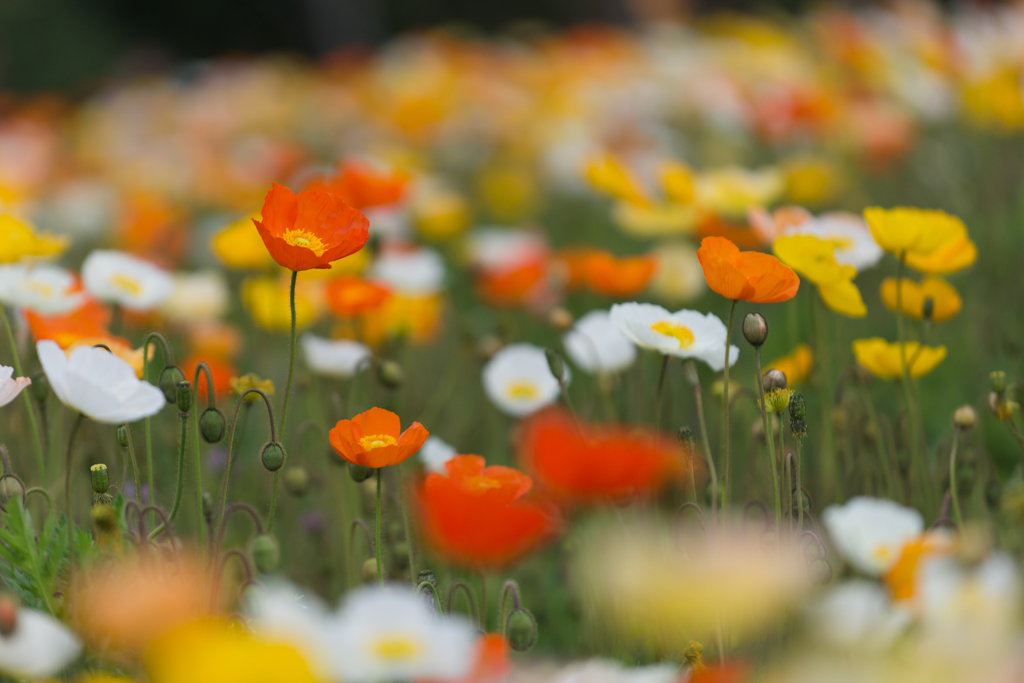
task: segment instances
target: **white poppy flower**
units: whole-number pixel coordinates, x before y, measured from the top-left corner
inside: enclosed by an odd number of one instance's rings
[[[260,585],[255,585],[245,592],[245,610],[248,624],[257,636],[268,641],[287,644],[295,648],[310,666],[319,679],[329,680],[331,664],[328,654],[332,646],[327,636],[330,618],[326,606],[314,595],[307,594],[286,581],[270,581]]]
[[[337,616],[325,635],[329,642],[332,670],[336,678],[353,683],[402,680],[439,679],[446,680],[457,679],[467,674],[473,663],[477,634],[473,625],[463,617],[452,614],[443,618],[414,590],[406,586],[391,585],[384,587],[361,587],[349,592]]]
[[[859,216],[843,212],[830,212],[785,230],[783,235],[810,235],[824,240],[836,245],[834,256],[839,265],[849,265],[860,271],[875,265],[882,259],[884,252],[874,239],[865,221]]]
[[[498,351],[483,369],[482,378],[485,391],[493,403],[502,411],[515,417],[524,417],[556,402],[560,392],[559,383],[552,374],[543,348],[527,343],[517,343],[505,347]],[[568,379],[568,367],[565,375]]]
[[[436,436],[432,435],[426,439],[418,454],[427,472],[445,474],[447,471],[444,464],[457,455],[457,449]]]
[[[18,608],[14,631],[9,635],[0,635],[0,672],[16,679],[39,679],[53,677],[77,658],[82,650],[82,644],[70,629],[61,622],[42,612],[27,608]]]
[[[880,576],[893,566],[899,558],[904,545],[920,536],[924,530],[924,520],[917,510],[902,506],[890,500],[861,496],[855,496],[841,506],[830,506],[822,512],[822,521],[837,552],[856,569],[870,576]]]
[[[611,320],[622,333],[640,347],[681,358],[693,358],[703,361],[715,371],[724,370],[725,357],[726,327],[718,317],[711,313],[703,314],[699,312],[685,309],[672,313],[657,305],[631,302],[613,305],[610,312]],[[730,367],[738,360],[739,349],[733,344],[730,348]]]
[[[626,666],[616,660],[592,659],[567,666],[550,678],[550,683],[677,683],[687,678],[675,663],[662,663],[636,667]]]
[[[609,312],[602,310],[594,310],[582,316],[562,338],[567,355],[579,367],[591,374],[614,374],[626,369],[635,361],[637,354],[636,348],[632,341],[624,335],[612,321]]]
[[[1014,622],[1019,609],[1021,599],[1020,576],[1014,561],[1005,553],[996,553],[975,568],[967,568],[950,556],[936,556],[925,558],[915,577],[919,594],[917,600],[924,622],[933,625],[961,624],[968,626],[988,625],[1003,628]]]
[[[220,319],[224,314],[230,305],[230,295],[225,277],[220,271],[209,270],[191,273],[174,273],[173,278],[173,285],[169,295],[159,306],[160,312],[164,317],[172,321],[187,324]]]
[[[0,265],[0,304],[5,304],[19,308],[28,308],[45,315],[55,315],[69,312],[77,308],[84,302],[85,294],[73,291],[76,284],[75,276],[66,269],[51,265],[41,265],[29,266],[21,264]]]
[[[499,271],[546,258],[549,250],[543,236],[533,231],[518,229],[511,229],[489,226],[476,229],[466,237],[466,247],[468,260],[471,265],[486,271]]]
[[[385,283],[398,294],[411,297],[432,295],[442,290],[445,273],[445,262],[437,251],[427,248],[420,248],[410,251],[387,251],[379,256],[370,269],[370,278]]]
[[[371,357],[373,351],[367,346],[357,341],[345,339],[339,340],[332,340],[319,337],[310,333],[306,333],[300,338],[308,366],[314,373],[328,377],[345,378],[350,377],[357,373],[360,364]]]
[[[14,368],[0,365],[0,408],[10,403],[20,394],[22,390],[31,385],[31,379],[26,377],[13,378]]]
[[[82,265],[82,276],[84,287],[97,298],[103,301],[115,303],[134,311],[148,311],[159,305],[170,295],[173,288],[173,280],[170,274],[150,262],[127,253],[113,250],[96,250],[89,254]]]
[[[40,340],[36,346],[38,356],[50,386],[60,401],[65,405],[100,423],[117,425],[136,421],[156,414],[164,407],[166,400],[160,389],[137,378],[135,371],[128,363],[103,348],[87,346],[75,347],[67,356],[53,340]]]
[[[809,634],[826,645],[845,650],[857,650],[875,653],[886,650],[909,626],[912,618],[909,611],[893,604],[886,590],[877,583],[858,579],[845,582],[831,590],[819,600],[808,607],[806,613]]]

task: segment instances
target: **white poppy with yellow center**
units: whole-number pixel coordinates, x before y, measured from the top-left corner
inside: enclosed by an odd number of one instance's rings
[[[74,291],[76,284],[75,276],[69,271],[61,267],[50,265],[39,265],[11,264],[0,266],[0,303],[20,308],[27,308],[45,315],[58,315],[77,309],[84,301],[84,294],[79,291]]]
[[[175,282],[170,274],[150,262],[127,253],[113,250],[96,250],[89,254],[82,265],[82,278],[85,289],[99,300],[120,305],[129,310],[143,312],[154,309],[170,296]]]
[[[482,379],[485,391],[497,408],[514,417],[525,417],[555,402],[560,392],[559,383],[552,374],[543,348],[525,343],[508,345],[496,353],[483,369]],[[570,378],[566,367],[566,382]]]
[[[703,314],[697,311],[683,309],[674,313],[654,304],[630,302],[611,306],[611,320],[624,335],[640,347],[681,358],[693,358],[704,362],[715,371],[721,371],[724,367],[725,355],[726,327],[718,317],[711,313]],[[730,348],[730,367],[735,363],[739,353],[739,348],[732,344]]]
[[[924,522],[921,514],[917,510],[900,505],[894,501],[863,496],[855,496],[841,506],[832,505],[823,511],[822,520],[834,547],[840,555],[857,570],[867,575],[875,577],[883,575],[898,561],[904,546],[921,535],[924,530]]]

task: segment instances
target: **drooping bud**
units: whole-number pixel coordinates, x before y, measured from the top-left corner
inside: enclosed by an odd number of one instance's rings
[[[192,402],[192,387],[190,382],[186,380],[182,380],[177,383],[176,388],[176,403],[180,413],[187,413],[190,411]]]
[[[392,389],[396,389],[402,386],[405,378],[403,369],[400,364],[393,360],[384,360],[378,367],[378,380],[385,386]]]
[[[226,421],[224,416],[218,408],[210,407],[204,410],[200,417],[199,422],[200,433],[203,439],[208,443],[218,443],[224,436],[226,429]]]
[[[129,427],[124,424],[117,426],[116,435],[117,441],[122,448],[128,448],[129,444]]]
[[[267,443],[263,448],[261,452],[261,461],[265,469],[271,472],[277,472],[284,464],[286,457],[283,446],[279,442],[273,441]]]
[[[372,557],[365,560],[361,568],[362,580],[368,582],[377,580],[377,559]]]
[[[0,595],[0,637],[9,637],[13,635],[17,628],[18,624],[18,605],[15,598],[7,593]]]
[[[953,419],[954,425],[966,431],[971,429],[976,425],[978,417],[976,410],[971,405],[965,405],[960,407],[954,412]]]
[[[763,390],[766,394],[778,389],[786,389],[788,384],[786,376],[784,373],[776,369],[770,369],[762,376],[762,386]]]
[[[158,379],[158,384],[164,395],[167,403],[176,403],[177,397],[177,387],[178,383],[185,380],[183,373],[177,366],[167,365],[161,372]]]
[[[506,635],[511,648],[518,652],[524,652],[530,650],[536,643],[538,636],[537,622],[530,611],[522,608],[518,608],[513,610],[506,620]]]
[[[933,316],[934,308],[934,298],[929,296],[924,298],[922,309],[923,315],[923,319],[926,321],[931,321]]]
[[[433,571],[428,569],[424,569],[419,571],[416,583],[417,586],[421,586],[424,582],[433,586],[436,591],[437,587],[437,580]],[[432,609],[437,609],[439,606],[436,601],[434,592],[427,589],[421,589],[420,594],[424,599],[428,601],[429,605]]]
[[[24,502],[26,491],[24,484],[17,475],[11,474],[5,474],[0,477],[0,510],[6,510],[10,502],[16,498]]]
[[[560,383],[564,380],[565,372],[565,366],[563,358],[555,349],[547,348],[545,354],[550,372]]]
[[[280,552],[278,544],[274,536],[265,532],[255,537],[252,543],[251,550],[254,565],[258,572],[265,574],[272,572],[277,568],[280,558]]]
[[[550,325],[560,332],[566,332],[574,325],[574,318],[572,313],[563,307],[555,307],[548,312],[547,319]]]
[[[298,466],[288,468],[285,472],[285,483],[290,493],[294,496],[299,497],[303,496],[307,493],[310,478],[307,470],[304,467]]]
[[[97,463],[90,467],[92,487],[95,494],[105,494],[108,490],[110,486],[109,481],[109,473],[106,465],[102,463]]]
[[[1007,385],[1005,372],[1001,371],[995,371],[990,374],[990,382],[992,391],[1001,394],[1006,390]]]
[[[766,320],[761,314],[755,312],[746,314],[742,323],[742,332],[747,342],[753,346],[758,347],[764,344],[768,335],[768,326]]]
[[[359,483],[363,482],[370,478],[374,473],[376,469],[366,466],[352,463],[348,463],[348,472],[350,477],[354,482]]]
[[[41,404],[46,401],[49,393],[49,382],[44,373],[39,373],[31,377],[31,389],[33,396],[37,402]]]

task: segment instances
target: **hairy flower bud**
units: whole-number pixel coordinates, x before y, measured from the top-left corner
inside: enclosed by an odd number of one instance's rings
[[[283,446],[279,442],[273,441],[267,443],[263,448],[261,452],[261,461],[265,469],[270,472],[277,472],[284,464],[286,456]]]
[[[953,417],[953,422],[955,426],[965,430],[970,430],[976,425],[978,417],[976,410],[971,405],[964,405],[955,410]]]
[[[549,369],[554,377],[561,383],[564,379],[565,371],[564,361],[561,355],[555,350],[551,348],[546,348],[545,353]]]
[[[118,426],[116,432],[116,437],[119,444],[122,448],[128,448],[129,444],[129,427],[123,424]]]
[[[44,373],[39,373],[32,376],[31,389],[33,396],[37,402],[41,404],[46,401],[49,393],[49,382]]]
[[[401,387],[405,380],[404,372],[400,364],[393,360],[384,360],[378,367],[378,378],[383,385],[389,388],[394,389]]]
[[[538,636],[538,631],[536,621],[532,614],[527,609],[517,608],[512,611],[506,622],[506,634],[511,648],[518,652],[524,652],[530,650],[536,643]]]
[[[1000,394],[1004,392],[1007,386],[1005,372],[1001,371],[993,371],[989,377],[992,391]]]
[[[176,386],[176,403],[180,413],[188,413],[191,408],[192,400],[192,387],[190,382],[186,380],[180,380]]]
[[[806,402],[802,394],[795,394],[790,397],[789,410],[791,419],[796,420],[806,420]]]
[[[26,492],[26,488],[18,476],[8,473],[0,477],[0,510],[6,510],[10,502],[16,498],[24,502]]]
[[[106,465],[102,463],[98,463],[90,466],[92,489],[97,494],[105,494],[108,490],[110,486],[108,469]]]
[[[764,393],[769,393],[776,390],[786,389],[788,384],[786,376],[783,372],[775,369],[770,369],[762,376],[762,386]]]
[[[747,313],[742,322],[742,332],[747,342],[753,346],[758,347],[764,344],[768,335],[768,326],[764,317],[760,313]]]
[[[377,559],[372,557],[365,560],[362,566],[361,571],[363,581],[369,582],[377,580]]]
[[[167,403],[176,403],[177,397],[177,387],[178,383],[185,380],[183,373],[177,366],[167,365],[161,372],[158,379],[158,383],[159,387],[164,394]]]
[[[258,572],[265,574],[273,571],[277,568],[280,558],[280,552],[278,544],[273,535],[266,533],[257,536],[253,539],[251,550],[254,565]]]
[[[348,470],[350,478],[356,483],[360,483],[370,478],[375,472],[374,468],[362,465],[352,463],[348,463]]]
[[[285,484],[289,491],[293,496],[300,497],[305,495],[308,489],[310,479],[308,471],[302,466],[289,467],[285,472]]]
[[[200,434],[207,443],[216,443],[223,439],[226,429],[226,421],[224,416],[217,408],[209,407],[203,411],[200,417],[199,424]]]
[[[694,433],[691,427],[686,426],[679,428],[678,437],[683,448],[689,452],[694,450],[695,442]]]

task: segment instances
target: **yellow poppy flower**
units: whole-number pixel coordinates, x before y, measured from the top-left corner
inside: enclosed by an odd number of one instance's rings
[[[448,239],[463,232],[469,227],[471,219],[468,201],[456,191],[440,186],[434,188],[425,183],[414,199],[411,211],[416,230],[424,237],[434,240]]]
[[[67,248],[69,242],[66,238],[37,233],[34,226],[8,214],[2,214],[0,218],[0,263],[12,263],[26,257],[42,257],[58,255]]]
[[[855,340],[852,345],[857,362],[880,379],[899,379],[903,377],[903,364],[899,342],[889,342],[882,338],[875,337],[866,339]],[[909,368],[911,377],[917,378],[930,373],[945,358],[947,351],[945,346],[933,347],[923,346],[916,342],[906,342],[904,352]]]
[[[274,395],[275,391],[275,387],[272,380],[268,379],[263,379],[254,373],[249,373],[243,376],[230,378],[230,385],[232,393],[240,396],[250,389],[258,389],[268,396]],[[259,399],[258,394],[249,394],[244,398],[248,402],[252,402]]]
[[[961,219],[941,211],[902,207],[887,209],[872,207],[864,210],[864,217],[877,243],[885,250],[898,255],[905,255],[907,264],[914,269],[927,273],[947,273],[954,272],[973,264],[977,257],[976,247],[968,236],[966,228]]]
[[[817,205],[825,203],[837,195],[844,182],[841,172],[834,164],[825,159],[813,158],[802,158],[788,161],[782,166],[785,182],[785,194],[789,202],[800,205]]]
[[[692,205],[664,203],[653,205],[639,205],[624,201],[618,201],[613,208],[613,218],[623,232],[641,238],[661,237],[691,233],[696,224],[696,213]]]
[[[848,265],[840,265],[834,257],[835,243],[809,235],[794,235],[776,239],[772,245],[773,251],[780,260],[803,277],[817,286],[822,299],[828,307],[838,313],[851,317],[865,317],[867,310],[859,290],[852,281],[857,269]]]
[[[928,274],[946,274],[953,273],[973,265],[977,259],[977,249],[975,244],[964,234],[949,242],[930,254],[907,253],[906,264],[917,271]]]
[[[791,388],[805,381],[809,376],[814,364],[814,354],[809,344],[801,343],[794,348],[792,352],[773,361],[764,368],[764,374],[773,369],[783,372],[787,379],[787,386]]]
[[[627,166],[611,155],[605,155],[588,161],[585,168],[585,176],[589,183],[597,190],[612,197],[629,203],[633,205],[645,207],[652,205],[652,200],[640,180]]]
[[[413,297],[398,295],[391,296],[380,307],[362,316],[360,329],[363,341],[369,345],[376,347],[390,337],[404,337],[414,344],[423,344],[434,340],[441,331],[441,319],[444,307],[444,299],[439,293],[430,295]]]
[[[726,218],[745,218],[748,208],[771,205],[779,198],[785,188],[783,175],[777,169],[771,168],[754,171],[738,168],[725,168],[701,174],[696,183],[696,200],[701,209]]]
[[[228,225],[211,238],[209,245],[212,252],[229,268],[242,269],[261,269],[267,267],[273,262],[272,258],[252,221],[253,218],[260,219],[262,214],[256,212]]]
[[[275,277],[260,277],[246,279],[242,285],[241,299],[246,309],[260,327],[273,331],[290,331],[291,319],[288,283]],[[318,316],[318,307],[315,300],[305,288],[296,288],[296,324],[299,329],[309,326]]]
[[[956,289],[943,279],[936,277],[927,277],[918,284],[905,278],[902,282],[901,305],[904,314],[920,321],[924,316],[924,301],[931,298],[933,306],[931,319],[938,323],[950,320],[958,314],[962,307],[962,300]],[[883,280],[880,289],[880,296],[885,306],[895,312],[897,308],[897,279],[891,277]]]
[[[503,222],[515,223],[532,217],[539,203],[540,189],[530,168],[524,164],[512,162],[495,162],[486,166],[478,173],[477,188],[481,199],[494,217]]]
[[[686,165],[678,161],[670,160],[663,163],[660,169],[660,175],[666,197],[673,202],[681,204],[691,204],[694,200],[696,195],[695,176],[692,170]]]

